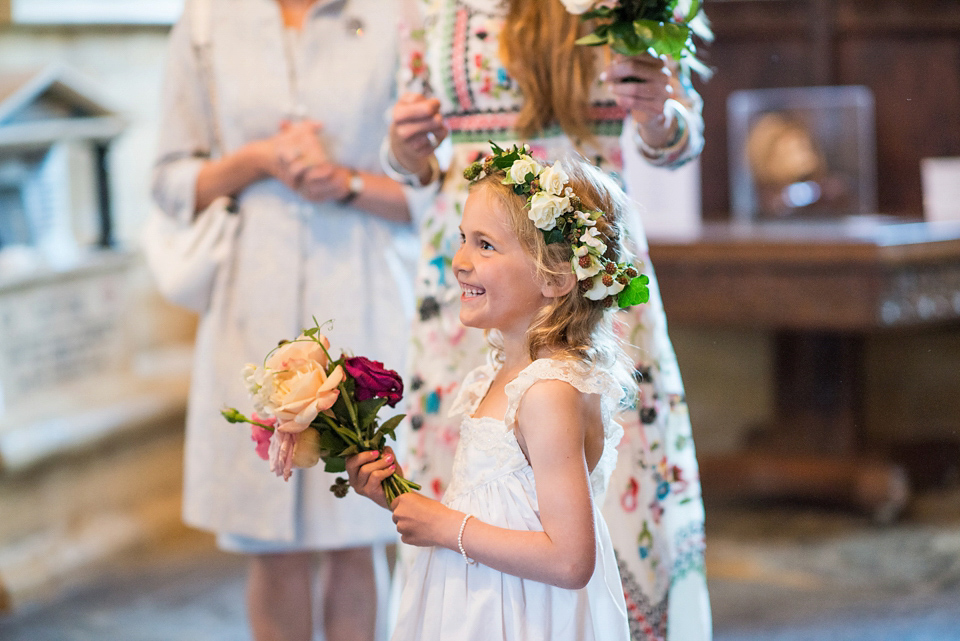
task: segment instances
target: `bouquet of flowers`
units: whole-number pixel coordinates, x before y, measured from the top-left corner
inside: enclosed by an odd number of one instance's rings
[[[288,480],[294,467],[312,467],[322,459],[327,472],[345,472],[345,458],[363,451],[382,450],[387,437],[396,438],[395,430],[405,415],[396,415],[380,423],[378,414],[385,404],[394,407],[402,398],[403,384],[398,374],[379,363],[360,356],[341,355],[336,361],[330,357],[330,342],[320,331],[321,327],[314,318],[314,327],[307,329],[294,341],[283,341],[268,354],[262,368],[250,363],[243,368],[242,375],[256,410],[249,418],[234,408],[225,408],[221,413],[230,423],[249,423],[258,456],[270,462],[270,470]],[[382,482],[388,503],[401,494],[421,487],[402,477],[399,470]],[[350,488],[346,479],[338,477],[331,489],[337,496],[344,497]]]
[[[707,71],[705,66],[695,58],[696,48],[693,41],[694,33],[708,42],[713,38],[702,9],[702,0],[561,0],[568,12],[581,16],[583,20],[595,20],[597,25],[592,33],[578,40],[578,44],[596,46],[608,44],[614,51],[629,56],[635,56],[651,50],[656,55],[667,55],[684,65],[696,68],[702,74]]]

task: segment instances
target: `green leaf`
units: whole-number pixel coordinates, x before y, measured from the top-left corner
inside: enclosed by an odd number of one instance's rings
[[[347,408],[346,400],[341,393],[331,408],[338,422],[342,424],[351,424],[351,419],[350,414]]]
[[[563,232],[559,228],[555,228],[548,231],[543,231],[544,240],[547,245],[555,243],[561,243],[565,240]]]
[[[613,14],[613,9],[609,7],[598,7],[582,14],[581,15],[581,19],[586,20],[601,18],[610,18]]]
[[[360,452],[361,451],[358,445],[353,444],[338,453],[338,457],[345,459]]]
[[[608,40],[607,35],[600,35],[596,30],[594,32],[586,36],[580,38],[575,41],[575,44],[587,46],[597,46],[606,44]]]
[[[346,448],[348,444],[341,436],[331,429],[319,429],[320,441],[320,451],[332,453],[339,452]]]
[[[387,419],[379,428],[378,432],[382,434],[389,434],[392,439],[396,440],[395,430],[405,416],[405,414],[400,414]]]
[[[331,473],[340,473],[346,471],[345,462],[343,458],[331,456],[332,457],[324,457],[323,460],[325,464],[324,471]]]
[[[374,397],[358,403],[358,413],[360,421],[360,427],[362,432],[366,434],[369,428],[376,420],[378,412],[386,403],[388,399],[376,397]]]
[[[649,289],[648,287],[649,279],[645,274],[640,274],[629,283],[618,295],[618,303],[619,307],[623,308],[639,304],[646,303],[649,299]]]

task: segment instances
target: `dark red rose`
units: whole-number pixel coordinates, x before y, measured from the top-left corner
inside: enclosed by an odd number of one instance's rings
[[[385,398],[389,407],[395,407],[402,397],[403,393],[403,382],[399,375],[394,371],[385,368],[381,362],[371,360],[361,356],[344,359],[344,368],[349,376],[355,380],[355,396],[358,401],[363,401],[373,397]]]

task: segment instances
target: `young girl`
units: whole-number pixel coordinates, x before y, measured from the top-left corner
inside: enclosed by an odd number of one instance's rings
[[[603,172],[578,159],[543,168],[522,149],[502,150],[495,146],[495,154],[464,172],[473,181],[460,224],[461,244],[452,265],[462,292],[460,318],[465,325],[485,329],[493,347],[493,363],[477,368],[466,377],[452,411],[464,417],[451,480],[441,503],[420,494],[404,494],[389,505],[403,541],[419,547],[402,594],[394,641],[495,639],[609,641],[630,639],[626,607],[611,540],[599,506],[615,465],[622,429],[612,418],[622,400],[637,396],[629,365],[612,332],[612,310],[645,299],[647,280],[623,257],[621,218],[629,201]],[[352,486],[360,493],[387,507],[379,482],[396,469],[391,452],[378,459],[376,452],[356,455],[347,462]]]

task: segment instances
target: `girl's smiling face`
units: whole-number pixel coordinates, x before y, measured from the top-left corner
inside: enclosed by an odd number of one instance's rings
[[[538,281],[534,262],[510,228],[507,214],[502,204],[489,188],[482,187],[472,191],[466,202],[460,227],[461,245],[453,259],[453,269],[461,288],[460,320],[464,325],[484,329],[498,329],[505,335],[524,336],[539,308],[549,301]]]

